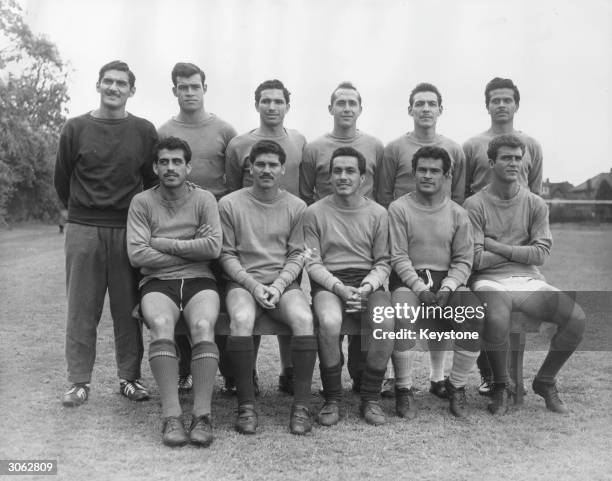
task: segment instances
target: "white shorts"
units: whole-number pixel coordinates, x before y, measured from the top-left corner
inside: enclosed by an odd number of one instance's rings
[[[473,291],[495,291],[508,292],[513,303],[513,307],[517,308],[536,291],[558,291],[560,290],[542,280],[526,276],[512,276],[495,280],[484,279],[475,281],[472,286]]]

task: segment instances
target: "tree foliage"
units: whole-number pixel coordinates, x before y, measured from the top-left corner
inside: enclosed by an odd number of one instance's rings
[[[65,105],[69,98],[67,91],[67,70],[55,45],[43,36],[35,35],[25,22],[22,8],[13,0],[0,0],[0,115],[0,221],[8,222],[31,219],[49,219],[57,216],[58,204],[53,187],[53,168],[58,136],[65,119]]]

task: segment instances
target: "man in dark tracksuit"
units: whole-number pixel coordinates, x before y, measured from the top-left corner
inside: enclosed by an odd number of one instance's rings
[[[132,400],[148,400],[148,391],[138,380],[143,352],[142,335],[139,324],[130,315],[138,301],[135,272],[129,264],[126,247],[126,223],[128,207],[133,196],[156,181],[152,168],[152,148],[157,139],[155,128],[150,122],[127,113],[125,108],[127,101],[135,92],[135,77],[125,62],[115,61],[101,67],[96,88],[100,96],[100,105],[96,110],[67,121],[61,133],[55,168],[55,187],[60,199],[68,211],[65,245],[68,308],[66,334],[66,354],[70,387],[63,397],[63,406],[77,406],[87,402],[92,371],[96,353],[96,331],[102,312],[105,296],[108,289],[114,329],[116,356],[121,394]]]

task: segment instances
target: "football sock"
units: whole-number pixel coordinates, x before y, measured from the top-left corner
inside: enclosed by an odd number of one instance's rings
[[[190,368],[192,354],[192,350],[190,341],[188,336],[184,334],[175,335],[175,341],[177,346],[177,350],[179,354],[179,375],[182,377],[187,376],[191,371],[191,366]]]
[[[258,354],[261,342],[261,335],[253,335],[254,357],[253,366],[255,370],[255,368],[257,361]]]
[[[149,350],[149,361],[152,373],[158,385],[162,406],[162,414],[164,418],[171,416],[180,416],[182,412],[179,401],[177,379],[178,381],[178,362],[176,352],[176,347],[174,341],[170,339],[158,339],[150,343]]]
[[[200,416],[211,413],[211,402],[219,358],[218,348],[214,342],[204,341],[194,345],[192,349],[191,370],[193,378],[193,384],[194,398],[193,413],[194,417]]]
[[[371,401],[378,401],[380,398],[380,392],[383,379],[386,369],[377,369],[367,366],[363,373],[360,393],[362,402]]]
[[[433,349],[429,349],[430,367],[430,373],[429,380],[435,382],[440,381],[444,379],[444,363],[445,355],[446,351]]]
[[[552,384],[556,382],[556,376],[565,363],[571,356],[576,348],[567,349],[567,343],[559,340],[559,336],[556,334],[551,343],[550,348],[536,376],[537,379],[545,383]]]
[[[226,356],[229,374],[235,379],[238,399],[238,404],[249,403],[255,403],[255,398],[253,380],[254,354],[253,336],[229,336],[226,345]]]
[[[327,368],[320,365],[321,381],[323,386],[325,399],[328,401],[332,400],[341,401],[342,397],[342,385],[341,381],[342,365],[340,363],[335,366]]]
[[[509,347],[507,344],[499,345],[495,350],[487,350],[486,354],[492,369],[494,383],[499,384],[509,384],[509,378],[507,368],[508,351]]]
[[[395,374],[395,389],[405,388],[409,390],[412,386],[413,380],[413,366],[416,352],[412,350],[408,350],[406,351],[393,351],[392,358]]]
[[[480,375],[484,378],[488,378],[492,379],[493,374],[489,360],[487,356],[487,352],[483,350],[480,354],[477,360],[477,365],[480,371]]]
[[[468,351],[464,350],[455,350],[453,356],[452,368],[449,377],[450,381],[454,387],[459,388],[464,387],[467,383],[468,376],[474,365],[479,354],[479,352]]]
[[[395,377],[395,371],[394,373],[393,363],[391,359],[388,360],[386,372],[384,378],[387,379],[391,379]]]
[[[367,355],[368,354],[367,349],[362,349],[362,336],[358,335],[350,335],[348,338],[348,352],[347,369],[351,378],[357,383],[360,383],[363,372],[365,368]]]
[[[291,358],[293,366],[294,378],[294,403],[298,403],[310,405],[312,379],[317,353],[317,338],[313,335],[305,335],[303,336],[293,336],[291,340]]]

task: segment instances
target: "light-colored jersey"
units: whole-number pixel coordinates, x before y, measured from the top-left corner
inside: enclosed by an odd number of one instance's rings
[[[197,124],[182,122],[172,118],[158,128],[159,138],[174,136],[185,140],[189,145],[192,152],[192,169],[187,179],[200,187],[209,191],[218,199],[228,192],[225,182],[225,174],[226,148],[231,139],[236,135],[236,131],[230,124],[211,113],[209,118]]]
[[[313,259],[307,262],[307,271],[311,279],[331,291],[335,283],[340,282],[332,273],[346,269],[362,269],[369,272],[362,281],[370,283],[375,290],[383,284],[390,272],[388,244],[388,218],[386,210],[374,201],[364,198],[362,204],[355,208],[346,208],[335,204],[333,194],[316,202],[306,210],[303,218],[305,246],[315,250]]]
[[[425,269],[448,272],[440,287],[447,287],[454,291],[458,286],[466,284],[471,272],[474,253],[472,230],[467,212],[455,202],[447,198],[440,205],[432,207],[423,205],[416,201],[414,193],[409,193],[392,202],[389,209],[391,265],[404,284],[417,294],[426,289],[426,285],[415,271]]]
[[[491,140],[499,135],[486,131],[466,141],[463,145],[466,163],[466,198],[478,192],[491,182],[490,164],[487,153],[488,146]],[[519,180],[522,185],[528,188],[534,193],[540,195],[542,182],[543,157],[541,145],[533,138],[519,131],[512,132],[524,143],[526,148],[519,172]]]
[[[220,261],[229,278],[243,286],[252,293],[259,283],[277,287],[282,294],[286,287],[292,283],[302,271],[303,265],[302,250],[304,246],[302,222],[302,215],[306,207],[303,201],[282,189],[273,201],[263,201],[254,196],[251,188],[244,188],[227,195],[219,201],[219,211],[223,234],[223,246]]]
[[[360,189],[360,193],[364,196],[373,199],[375,194],[374,189],[376,175],[383,156],[383,143],[376,138],[358,130],[353,138],[340,138],[329,133],[306,145],[300,167],[300,197],[309,205],[332,193],[329,168],[332,154],[339,147],[352,147],[361,153],[366,158],[366,178]]]
[[[281,181],[281,187],[294,195],[299,196],[299,169],[306,140],[304,136],[296,130],[286,128],[282,136],[263,136],[251,131],[233,138],[228,145],[226,153],[226,185],[230,192],[253,185],[253,181],[250,169],[249,155],[253,145],[260,140],[273,140],[282,147],[286,154],[285,173]]]
[[[549,226],[547,205],[543,199],[522,186],[513,198],[506,200],[490,194],[487,187],[485,188],[465,201],[464,206],[467,210],[473,227],[475,252],[474,259],[474,280],[485,279],[495,280],[513,276],[524,276],[544,280],[536,265],[542,265],[549,255],[552,244],[552,236]],[[502,243],[513,246],[511,260],[491,266],[491,254],[484,247],[485,236]]]
[[[385,147],[383,161],[380,166],[378,174],[378,182],[376,196],[377,201],[387,208],[391,202],[407,193],[415,191],[416,187],[416,181],[413,174],[412,159],[418,149],[425,146],[433,146],[445,149],[451,158],[451,176],[445,187],[446,191],[455,202],[463,204],[465,189],[465,158],[463,150],[459,144],[441,135],[437,135],[432,142],[424,142],[416,138],[412,131],[392,141]]]
[[[222,235],[216,199],[211,193],[200,188],[190,187],[184,196],[175,200],[165,200],[160,194],[159,185],[134,196],[128,212],[127,233],[128,256],[132,265],[139,268],[144,277],[141,285],[154,278],[165,280],[170,279],[209,277],[215,279],[210,267],[210,260],[217,258],[221,251]],[[212,228],[211,233],[205,237],[195,237],[197,229],[206,224]]]

